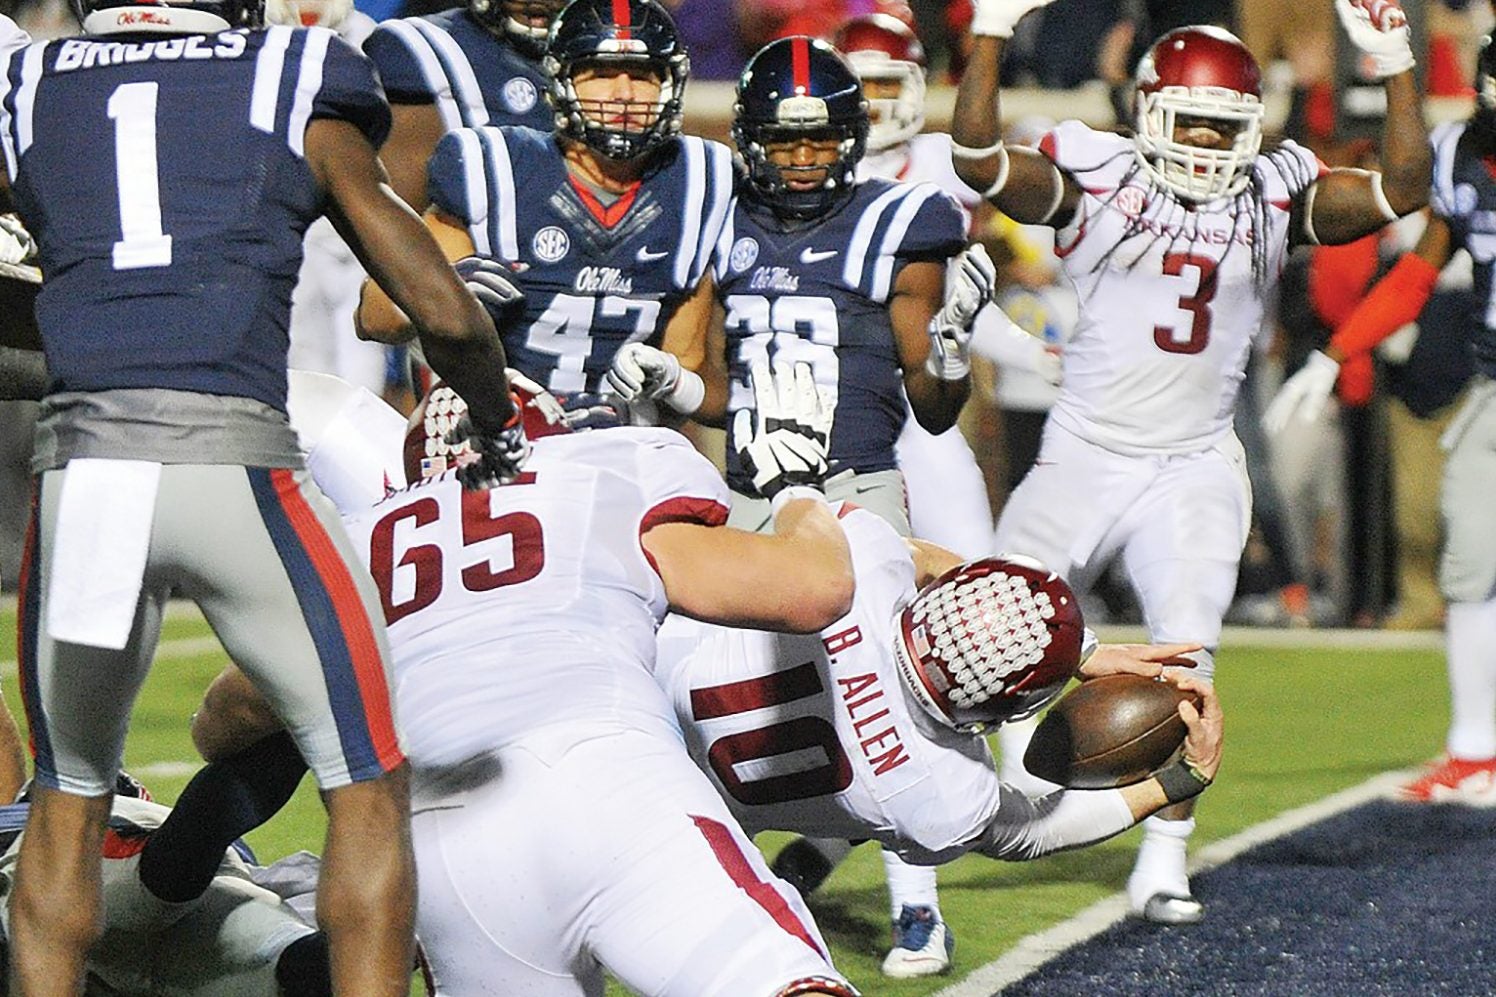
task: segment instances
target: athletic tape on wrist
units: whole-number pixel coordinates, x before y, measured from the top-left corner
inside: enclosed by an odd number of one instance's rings
[[[799,499],[808,499],[817,501],[823,504],[827,504],[826,496],[819,488],[807,485],[791,485],[777,491],[771,500],[771,515],[776,517],[787,503]]]
[[[1212,781],[1187,761],[1182,758],[1173,764],[1157,772],[1154,777],[1158,780],[1170,804],[1179,803],[1199,795]]]
[[[682,369],[676,385],[664,400],[673,410],[684,415],[693,415],[704,402],[705,388],[703,379],[693,371]]]

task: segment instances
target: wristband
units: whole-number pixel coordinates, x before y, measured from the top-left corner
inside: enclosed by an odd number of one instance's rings
[[[774,495],[771,501],[771,515],[776,517],[787,503],[799,499],[808,499],[817,501],[823,505],[828,504],[826,497],[822,491],[818,488],[806,485],[792,485],[780,489]]]
[[[1182,757],[1177,761],[1154,774],[1163,790],[1169,804],[1175,804],[1192,798],[1200,794],[1213,781]]]
[[[705,387],[703,379],[693,371],[682,369],[675,386],[662,400],[678,413],[689,416],[695,413],[703,403],[705,395]]]

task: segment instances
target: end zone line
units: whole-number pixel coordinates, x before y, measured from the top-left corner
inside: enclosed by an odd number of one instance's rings
[[[936,992],[930,997],[995,997],[1000,989],[1020,980],[1069,948],[1096,936],[1129,915],[1129,906],[1125,892],[1119,892],[1096,902],[1073,917],[1049,929],[1024,937],[1009,951],[992,962],[975,969],[960,982]],[[1192,875],[1226,863],[1251,848],[1385,795],[1416,772],[1412,770],[1383,773],[1364,783],[1284,813],[1200,849],[1188,865]]]

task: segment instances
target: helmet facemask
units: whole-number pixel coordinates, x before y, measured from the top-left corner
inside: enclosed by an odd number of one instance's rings
[[[1156,91],[1138,93],[1136,146],[1139,159],[1154,179],[1184,199],[1198,203],[1235,195],[1247,187],[1261,143],[1264,107],[1257,97],[1217,87],[1165,87]],[[1174,132],[1183,119],[1194,119],[1231,137],[1230,147],[1219,149],[1199,146],[1176,140]]]
[[[749,170],[749,182],[762,199],[783,217],[802,219],[818,217],[832,209],[854,187],[856,166],[866,151],[867,127],[827,125],[823,112],[817,114],[812,107],[803,126],[788,124],[770,126],[734,127],[734,139]],[[781,165],[772,161],[770,146],[793,142],[831,140],[836,142],[836,158],[827,164]],[[824,104],[817,97],[787,98],[781,105],[781,119],[794,120],[796,101]],[[791,184],[796,175],[812,175],[825,173],[819,185],[812,188],[798,188]]]
[[[923,129],[926,85],[924,70],[917,63],[890,58],[882,52],[867,50],[848,52],[845,57],[862,82],[869,109],[870,124],[867,139],[868,150],[882,151],[908,142]],[[872,96],[866,84],[885,81],[899,84],[897,97],[889,98]]]
[[[557,113],[558,129],[609,159],[630,160],[643,155],[680,131],[682,92],[685,68],[677,74],[668,61],[645,57],[601,57],[572,65],[569,71],[556,76],[552,89],[557,108],[566,107],[566,114]],[[589,67],[608,73],[619,70],[650,77],[659,82],[659,92],[653,100],[624,102],[609,98],[585,100],[578,95],[575,77]],[[623,127],[607,122],[608,117],[622,114],[627,122]]]
[[[952,569],[927,585],[901,612],[894,631],[894,659],[907,690],[926,712],[939,723],[965,733],[983,733],[993,727],[1034,714],[1057,695],[1079,668],[1084,626],[1077,600],[1064,581],[1031,559],[1006,555],[969,562]]]
[[[564,0],[469,0],[468,7],[473,16],[492,33],[506,37],[515,48],[531,58],[539,59],[545,52],[551,22],[564,5]]]

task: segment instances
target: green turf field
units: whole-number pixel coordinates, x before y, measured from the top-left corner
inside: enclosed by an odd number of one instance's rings
[[[1252,647],[1240,642],[1220,652],[1218,680],[1227,720],[1226,754],[1221,776],[1199,805],[1196,846],[1225,837],[1276,814],[1362,782],[1381,771],[1410,767],[1434,755],[1442,743],[1448,709],[1443,657],[1437,650],[1365,650]],[[1136,830],[1095,848],[1020,865],[967,857],[940,870],[942,910],[957,936],[956,974],[931,981],[888,981],[877,970],[888,941],[887,904],[876,847],[863,845],[833,875],[811,905],[839,966],[867,995],[927,995],[998,956],[1021,937],[1054,924],[1123,886],[1136,844]],[[225,661],[219,651],[203,650],[207,627],[191,617],[168,621],[159,657],[135,711],[125,764],[163,801],[171,802],[191,773],[193,756],[186,724],[204,687]],[[324,823],[319,803],[308,779],[288,809],[248,839],[263,860],[301,848],[319,850]],[[0,657],[9,658],[15,649],[13,609],[0,616]],[[4,677],[8,700],[17,712],[13,665]],[[760,843],[771,855],[786,838],[766,835]]]

